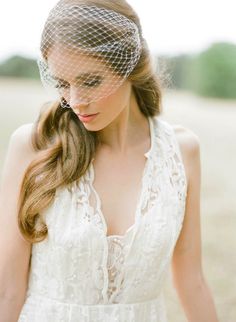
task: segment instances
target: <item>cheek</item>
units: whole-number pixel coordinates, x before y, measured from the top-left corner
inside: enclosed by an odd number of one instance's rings
[[[115,92],[105,97],[94,103],[94,109],[91,110],[96,110],[102,113],[104,113],[111,118],[118,115],[123,109],[129,105],[131,88],[130,84],[126,83],[125,83],[117,89]]]
[[[120,113],[128,104],[128,100],[126,99],[125,95],[116,95],[116,96],[111,99],[112,98],[107,99],[107,100],[104,105],[104,111],[105,109],[107,113],[111,115],[116,115]]]
[[[108,97],[107,98],[108,105],[113,106],[111,107],[115,110],[121,110],[126,106],[129,104],[130,96],[130,87],[126,85],[128,84],[123,84],[117,91]]]

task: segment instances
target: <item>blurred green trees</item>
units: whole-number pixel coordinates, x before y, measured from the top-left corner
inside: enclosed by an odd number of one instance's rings
[[[1,64],[0,65],[0,76],[18,77],[31,78],[35,79],[39,78],[39,73],[36,61],[35,60],[20,56],[12,56]]]
[[[201,53],[193,55],[183,55],[172,57],[162,57],[162,59],[165,63],[171,76],[171,87],[190,90],[197,94],[204,96],[223,98],[236,98],[236,45],[228,43],[215,43]]]
[[[221,42],[223,43],[215,43],[205,50],[199,53],[192,55],[166,56],[158,57],[158,66],[157,73],[160,72],[162,77],[172,88],[189,90],[199,95],[206,96],[224,98],[236,98],[236,45],[234,44]],[[23,77],[39,79],[39,71],[35,60],[19,56],[13,56],[1,64],[0,65],[0,76],[6,76]]]

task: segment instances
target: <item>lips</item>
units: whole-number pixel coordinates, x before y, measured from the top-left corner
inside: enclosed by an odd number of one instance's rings
[[[99,113],[89,114],[83,114],[75,113],[79,116],[85,117],[88,116],[96,115]]]
[[[95,120],[96,116],[100,113],[95,113],[97,114],[88,114],[80,115],[82,114],[77,114],[79,119],[84,123],[86,123],[91,122],[94,118]]]
[[[84,117],[96,115],[97,113],[93,114],[77,114],[80,116]]]

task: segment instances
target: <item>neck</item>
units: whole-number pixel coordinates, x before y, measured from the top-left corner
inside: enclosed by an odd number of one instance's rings
[[[130,97],[129,103],[116,118],[115,120],[111,122],[108,126],[99,132],[100,147],[108,149],[111,152],[115,154],[123,155],[127,154],[130,150],[134,149],[144,143],[149,135],[149,126],[147,118],[142,114],[137,103],[137,101],[133,91],[132,90]]]

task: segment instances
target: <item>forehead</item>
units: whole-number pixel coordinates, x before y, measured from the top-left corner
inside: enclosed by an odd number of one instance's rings
[[[95,57],[90,54],[77,50],[73,50],[59,46],[52,48],[49,52],[47,61],[51,74],[52,74],[59,78],[68,79],[73,79],[78,76],[87,74],[87,75],[91,74],[112,75],[112,70],[103,62],[101,58]]]

